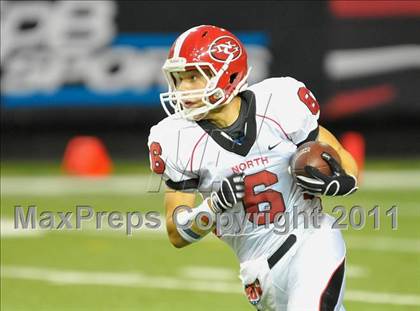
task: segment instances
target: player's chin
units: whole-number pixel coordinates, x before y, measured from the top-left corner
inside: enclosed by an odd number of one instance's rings
[[[195,121],[199,121],[202,120],[206,117],[207,113],[200,113],[202,114],[195,115],[191,118]]]
[[[202,103],[196,103],[189,105],[185,105],[183,106],[192,112],[196,109],[198,109],[204,106],[204,104]],[[206,112],[202,113],[200,113],[198,114],[192,115],[189,119],[196,121],[199,121],[205,118],[208,113]]]

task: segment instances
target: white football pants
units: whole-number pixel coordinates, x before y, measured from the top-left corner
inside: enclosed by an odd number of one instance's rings
[[[329,215],[323,214],[319,222],[321,228],[308,232],[294,255],[288,261],[287,265],[277,264],[272,267],[271,272],[271,276],[275,293],[276,305],[276,310],[299,311],[345,311],[342,303],[343,299],[345,283],[345,244],[342,236],[340,230],[331,228],[335,219]],[[297,239],[301,238],[298,234]]]

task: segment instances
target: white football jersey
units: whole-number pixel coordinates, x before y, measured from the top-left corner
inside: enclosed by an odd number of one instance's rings
[[[236,214],[234,226],[224,228],[217,235],[232,247],[241,262],[275,251],[287,236],[280,234],[273,221],[278,213],[286,213],[291,217],[294,210],[302,211],[319,207],[321,201],[317,198],[307,198],[296,185],[288,171],[289,161],[299,144],[307,140],[314,140],[318,131],[319,106],[312,94],[303,83],[289,77],[267,79],[250,87],[240,95],[246,99],[249,107],[245,128],[245,137],[241,143],[236,143],[220,129],[206,127],[196,122],[183,119],[176,115],[169,116],[151,128],[148,144],[150,149],[151,170],[162,175],[168,186],[175,189],[188,188],[196,188],[205,199],[211,192],[219,188],[221,179],[234,173],[244,173],[245,195],[244,200],[227,213]]]

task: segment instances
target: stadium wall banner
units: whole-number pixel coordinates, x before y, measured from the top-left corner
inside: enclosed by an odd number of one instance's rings
[[[323,118],[328,121],[332,120],[336,121],[362,119],[381,121],[385,119],[406,119],[420,116],[420,93],[413,91],[418,87],[420,80],[420,1],[365,1],[361,3],[356,1],[329,1],[327,6],[330,20],[329,24],[327,48],[324,54],[323,64],[324,74],[327,84],[328,97],[323,104]]]
[[[159,93],[168,89],[161,70],[170,46],[179,33],[173,32],[119,32],[116,20],[118,13],[117,3],[113,1],[38,1],[34,2],[12,1],[2,1],[1,14],[1,53],[2,91],[1,102],[2,108],[81,106],[99,106],[126,105],[155,106],[159,105]],[[237,34],[248,50],[249,62],[253,68],[252,81],[258,81],[268,77],[272,58],[269,48],[269,35],[262,31],[242,31]]]

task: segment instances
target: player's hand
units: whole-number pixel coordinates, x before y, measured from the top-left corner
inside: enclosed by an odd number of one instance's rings
[[[230,176],[223,178],[221,182],[221,188],[217,191],[213,191],[210,196],[211,200],[212,206],[216,212],[222,212],[233,207],[233,206],[243,198],[245,193],[244,178],[243,174],[234,174]]]
[[[322,173],[317,169],[311,166],[305,166],[305,172],[312,177],[300,176],[296,176],[297,180],[297,184],[303,188],[304,192],[315,195],[322,195],[333,196],[340,195],[345,196],[354,192],[358,189],[357,185],[357,181],[355,177],[347,174],[337,161],[328,153],[324,152],[321,156],[328,164],[330,167],[332,172],[332,176],[329,176]]]

